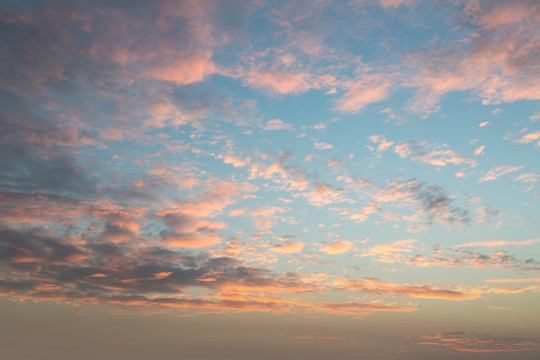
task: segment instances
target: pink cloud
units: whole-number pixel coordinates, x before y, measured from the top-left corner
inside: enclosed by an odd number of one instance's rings
[[[348,241],[337,241],[321,249],[323,251],[331,255],[344,253],[350,250],[352,246],[352,243]]]
[[[244,79],[245,84],[252,87],[262,89],[266,89],[279,94],[302,93],[307,91],[313,87],[307,74],[281,71],[275,69],[271,71],[255,70],[249,71]]]
[[[344,113],[357,113],[369,104],[386,99],[390,93],[391,84],[388,79],[381,75],[366,75],[365,77],[360,79],[354,83],[342,97],[336,101],[335,109]]]
[[[228,154],[226,155],[218,155],[218,158],[222,159],[224,163],[233,165],[235,168],[239,168],[244,167],[250,164],[251,162],[251,158],[249,157],[243,157],[232,154]]]
[[[536,131],[524,135],[519,139],[517,141],[518,143],[522,143],[522,144],[526,143],[530,143],[536,141],[540,139],[540,131]]]
[[[309,203],[315,206],[321,206],[338,202],[346,201],[346,198],[344,196],[344,189],[334,189],[331,185],[321,183],[313,184],[313,188],[311,191],[305,192],[302,194],[307,200],[308,198]]]
[[[411,66],[418,68],[417,76],[411,77],[410,85],[420,88],[411,104],[411,110],[422,112],[433,108],[440,98],[449,92],[471,90],[479,96],[484,104],[496,104],[502,101],[511,102],[522,100],[540,100],[540,81],[536,56],[539,35],[537,31],[540,9],[533,5],[535,1],[525,0],[515,1],[510,4],[506,2],[478,0],[467,3],[463,9],[464,15],[471,18],[470,23],[476,28],[465,44],[456,44],[446,49],[437,49],[410,56]]]
[[[483,176],[478,180],[481,182],[492,181],[496,180],[500,177],[509,173],[514,172],[519,170],[524,167],[522,166],[501,166],[497,167],[490,170]]]
[[[272,179],[279,183],[283,183],[291,189],[303,191],[307,189],[310,183],[310,182],[306,177],[302,169],[291,167],[286,164],[286,157],[284,156],[269,165],[259,162],[251,164],[250,171],[250,178],[254,178],[261,177],[265,179]]]
[[[485,146],[483,145],[474,150],[474,154],[476,155],[479,155],[484,153]]]
[[[484,280],[485,282],[496,283],[521,283],[536,282],[540,282],[540,278],[508,278],[506,279],[488,279]]]
[[[281,213],[285,211],[285,209],[278,207],[269,206],[250,211],[249,214],[253,219],[255,223],[255,225],[258,229],[263,231],[270,230],[275,222],[276,214]]]
[[[396,262],[401,260],[401,253],[409,253],[413,251],[416,247],[414,244],[416,243],[416,239],[402,239],[404,240],[399,240],[386,244],[377,245],[368,249],[364,250],[361,256],[369,256],[374,257],[378,259],[378,261],[391,263]]]
[[[210,233],[206,234],[190,234],[186,235],[180,234],[172,234],[166,237],[163,242],[169,246],[173,247],[196,248],[202,248],[207,247],[218,244],[222,241],[222,238],[213,234]]]
[[[531,245],[540,242],[540,239],[529,239],[531,240],[517,241],[478,241],[461,244],[454,247],[460,248],[465,247],[490,247],[513,246],[522,246]]]
[[[429,144],[424,141],[416,142],[418,141],[408,141],[395,146],[394,151],[397,154],[402,158],[410,157],[411,160],[418,161],[435,166],[445,166],[448,164],[460,165],[461,164],[466,164],[473,168],[477,165],[475,160],[461,156],[452,150],[445,144]]]
[[[395,143],[391,141],[387,141],[384,136],[385,135],[374,134],[376,135],[369,136],[368,139],[375,144],[378,144],[377,151],[381,152],[390,149],[394,144]]]
[[[321,150],[328,150],[333,148],[333,146],[334,145],[323,142],[315,142],[314,145],[315,148]]]
[[[171,276],[172,272],[162,272],[158,273],[155,273],[153,276],[153,278],[158,279],[162,279],[167,278],[170,274]]]
[[[165,216],[171,214],[181,214],[196,217],[211,217],[221,213],[228,206],[236,202],[243,194],[256,191],[257,187],[248,183],[239,183],[215,179],[211,179],[206,182],[208,189],[201,193],[193,195],[194,200],[188,201],[177,201],[176,207],[161,210],[156,212],[156,216]]]
[[[274,252],[282,254],[291,253],[296,253],[302,251],[303,247],[304,247],[304,243],[300,242],[286,242],[286,243],[275,245],[271,250]]]
[[[479,294],[472,292],[468,292],[458,289],[442,289],[426,285],[401,285],[388,282],[382,282],[374,278],[364,278],[361,280],[342,280],[337,283],[337,290],[357,291],[382,295],[393,295],[404,296],[414,298],[439,299],[450,300],[471,300],[479,298]]]
[[[277,130],[294,130],[293,126],[278,119],[274,119],[270,120],[265,124],[263,128],[266,130],[276,131]]]
[[[382,7],[386,8],[393,7],[395,8],[398,7],[403,4],[408,6],[413,4],[418,1],[416,0],[379,0],[380,3]]]

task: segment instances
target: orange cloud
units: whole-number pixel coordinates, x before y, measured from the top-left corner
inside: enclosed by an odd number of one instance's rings
[[[352,243],[348,241],[337,241],[321,249],[323,251],[327,253],[332,255],[335,254],[340,254],[346,252],[350,250],[352,246]]]
[[[540,131],[536,131],[524,135],[519,139],[516,141],[519,143],[530,143],[534,141],[536,141],[540,139]]]
[[[300,242],[287,242],[283,244],[278,244],[274,246],[271,250],[274,252],[282,254],[291,253],[301,252],[304,246],[304,243]]]
[[[198,248],[208,247],[220,243],[222,240],[222,238],[213,234],[205,234],[201,235],[193,234],[188,235],[178,234],[171,234],[166,237],[163,240],[164,243],[172,247]]]
[[[167,278],[170,274],[171,276],[172,272],[162,272],[158,273],[155,273],[153,276],[153,278],[158,279],[162,279]]]
[[[530,287],[515,288],[511,289],[507,288],[491,288],[485,291],[486,293],[495,294],[514,294],[521,293],[527,291],[537,291],[538,287],[536,286],[528,286]]]
[[[371,278],[364,278],[361,280],[341,280],[337,282],[337,290],[356,291],[380,295],[391,295],[404,296],[414,298],[453,300],[471,300],[476,299],[480,296],[478,292],[465,292],[461,290],[433,288],[429,285],[400,285],[387,282],[381,282],[377,279]]]
[[[327,184],[321,183],[315,183],[311,191],[305,192],[302,194],[309,202],[311,204],[315,206],[321,206],[338,202],[342,202],[347,200],[344,196],[344,189],[335,189],[331,186]]]
[[[276,214],[281,213],[285,211],[285,209],[278,207],[273,206],[265,207],[250,211],[249,214],[253,219],[256,227],[260,230],[270,230],[275,222]]]
[[[386,244],[378,245],[367,249],[363,252],[361,256],[367,256],[376,257],[378,261],[385,262],[393,262],[400,261],[401,253],[410,253],[415,247],[414,243],[416,242],[416,239],[402,239],[404,240],[399,240]]]
[[[505,278],[501,279],[488,279],[484,280],[485,282],[496,283],[519,283],[536,282],[540,282],[540,278],[509,278],[503,279]]]
[[[507,241],[503,240],[495,241],[476,241],[458,245],[454,246],[457,248],[470,247],[491,247],[514,246],[522,246],[531,245],[540,242],[540,239],[528,239],[530,240],[516,241]]]
[[[182,58],[150,67],[146,72],[146,76],[160,80],[172,82],[179,85],[186,85],[192,83],[199,82],[217,71],[216,67],[211,59],[212,53],[210,52],[204,52],[202,53],[192,55]]]
[[[485,146],[483,145],[474,150],[474,154],[476,155],[479,155],[484,153]]]

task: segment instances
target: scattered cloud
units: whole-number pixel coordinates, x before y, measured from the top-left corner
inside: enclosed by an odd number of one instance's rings
[[[315,142],[314,145],[315,148],[321,150],[328,150],[333,148],[333,146],[334,145],[323,142]]]
[[[332,255],[336,254],[340,254],[344,253],[348,251],[352,248],[352,244],[350,241],[340,240],[342,241],[337,241],[330,244],[322,248],[321,251],[325,252]]]
[[[291,253],[296,253],[302,251],[303,247],[304,247],[304,243],[300,242],[286,242],[284,243],[275,245],[272,249],[274,252],[282,254]]]
[[[479,147],[474,150],[474,154],[477,155],[483,154],[484,152],[485,146],[483,145]]]
[[[478,241],[470,242],[458,245],[454,246],[458,248],[467,247],[492,247],[515,246],[521,246],[532,245],[540,241],[540,239],[529,239],[531,240],[517,241],[506,241],[502,240],[496,241]]]
[[[263,128],[266,130],[274,131],[279,130],[294,130],[294,127],[290,124],[285,123],[282,121],[278,119],[274,119],[267,121]]]
[[[510,173],[513,172],[520,170],[524,166],[500,166],[490,170],[483,176],[478,180],[481,182],[492,181],[496,180],[500,177]]]
[[[463,332],[439,332],[433,335],[426,335],[420,336],[418,343],[420,345],[440,350],[441,349],[455,351],[459,353],[492,353],[509,352],[536,351],[540,348],[540,344],[536,339],[520,337],[506,337],[500,336],[480,335]]]

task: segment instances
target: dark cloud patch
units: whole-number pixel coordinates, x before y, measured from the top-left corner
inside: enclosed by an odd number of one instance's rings
[[[452,266],[465,267],[488,268],[503,268],[522,271],[539,271],[540,267],[540,262],[532,258],[526,260],[522,260],[511,254],[505,251],[495,251],[490,254],[486,254],[476,251],[465,249],[451,249],[441,250],[438,245],[431,250],[431,253],[424,255],[417,254],[412,256],[407,256],[402,259],[409,264],[419,266]]]
[[[203,253],[194,255],[184,250],[176,251],[160,247],[138,246],[123,243],[119,244],[101,242],[97,240],[88,242],[78,241],[78,245],[71,244],[72,239],[63,239],[34,230],[17,230],[4,227],[0,229],[0,271],[3,279],[0,285],[3,295],[26,298],[67,301],[82,303],[94,303],[99,301],[124,306],[134,305],[155,307],[162,305],[195,306],[199,300],[181,301],[177,299],[167,299],[162,296],[181,296],[187,288],[193,287],[204,288],[217,293],[224,286],[239,286],[256,291],[261,288],[274,289],[292,289],[296,292],[308,292],[312,290],[310,286],[303,284],[293,273],[280,276],[268,270],[244,266],[239,260],[226,257],[213,257]],[[231,302],[224,307],[242,307],[242,302],[237,303]],[[143,300],[138,304],[136,299]]]
[[[22,232],[6,228],[0,228],[0,248],[1,246],[0,258],[3,264],[9,264],[15,267],[19,264],[31,263],[32,264],[50,264],[68,262],[72,259],[80,260],[81,258],[86,256],[86,251],[83,249],[68,243],[65,243],[49,234],[38,234],[31,232]]]
[[[419,200],[419,205],[417,209],[426,214],[430,222],[435,220],[451,226],[463,226],[471,224],[471,219],[468,210],[463,208],[459,205],[455,205],[455,201],[445,190],[438,186],[427,186],[423,183],[418,183],[413,189],[416,199]]]

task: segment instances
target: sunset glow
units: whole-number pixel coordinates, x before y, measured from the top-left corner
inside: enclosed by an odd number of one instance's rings
[[[285,360],[406,359],[539,359],[540,353],[540,3],[536,0],[297,0],[66,1],[0,0],[0,359],[184,359]]]

